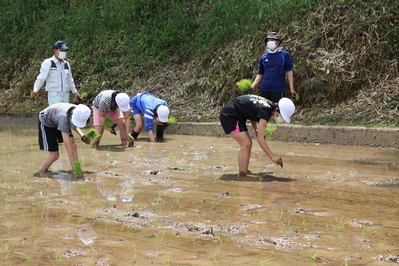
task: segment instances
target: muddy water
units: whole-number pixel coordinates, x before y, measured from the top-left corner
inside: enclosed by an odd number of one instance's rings
[[[65,150],[61,146],[61,156],[44,178],[36,172],[47,153],[38,150],[36,129],[7,129],[0,131],[1,154],[0,167],[0,265],[30,264],[35,265],[217,265],[307,265],[318,264],[341,265],[390,265],[399,259],[399,165],[399,151],[395,149],[275,142],[268,142],[272,150],[284,157],[284,168],[274,166],[255,142],[249,169],[255,174],[245,178],[237,178],[237,162],[238,145],[230,138],[221,138],[169,135],[163,143],[149,143],[143,135],[133,148],[123,148],[116,137],[107,133],[100,148],[92,149],[82,142],[78,142],[85,180],[76,180],[70,168]]]

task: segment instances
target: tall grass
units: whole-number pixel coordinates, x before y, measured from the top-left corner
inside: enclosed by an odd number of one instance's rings
[[[268,25],[275,30],[284,27],[298,15],[298,11],[305,10],[315,5],[316,1],[301,0],[297,1],[224,0],[190,1],[166,0],[129,0],[109,1],[105,0],[89,1],[81,1],[69,0],[63,1],[41,0],[3,0],[0,6],[0,12],[4,15],[0,17],[0,33],[3,39],[0,45],[2,57],[32,57],[32,54],[41,58],[52,50],[52,44],[58,40],[65,40],[76,56],[83,58],[88,55],[97,58],[96,54],[104,54],[109,57],[115,57],[132,62],[143,61],[143,56],[165,60],[176,56],[185,59],[190,59],[194,56],[200,55],[241,36],[255,36]],[[141,60],[136,60],[139,55]]]
[[[174,63],[194,62],[193,77],[197,74],[207,80],[194,86],[195,91],[207,91],[213,101],[221,104],[232,98],[231,89],[235,82],[242,78],[254,78],[257,60],[265,48],[263,40],[268,31],[278,31],[286,37],[283,47],[287,44],[293,55],[295,64],[295,86],[301,97],[300,103],[310,104],[333,99],[342,99],[378,78],[397,77],[397,57],[399,29],[397,22],[399,2],[392,0],[371,1],[349,0],[277,0],[203,0],[199,1],[189,0],[120,0],[116,1],[100,0],[2,0],[0,7],[0,35],[3,39],[0,43],[0,75],[5,78],[0,80],[0,91],[17,88],[9,95],[18,100],[27,98],[42,59],[52,56],[52,47],[56,40],[65,40],[71,49],[68,58],[76,61],[72,66],[75,80],[80,86],[80,92],[88,92],[91,99],[99,89],[125,88],[135,84],[131,76],[146,77],[154,74],[151,70]],[[335,59],[336,63],[328,66],[329,74],[325,73],[325,60],[319,61],[320,55],[314,52],[321,48],[338,55]],[[345,52],[342,56],[336,50]]]

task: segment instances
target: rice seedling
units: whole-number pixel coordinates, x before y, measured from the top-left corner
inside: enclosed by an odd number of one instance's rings
[[[93,190],[95,189],[93,188],[89,188],[89,185],[84,183],[82,183],[81,186],[81,188],[85,194],[84,195],[84,196],[87,200],[87,202],[90,202],[91,195]]]
[[[133,257],[135,260],[138,256],[135,244],[133,242],[132,246],[133,244]]]
[[[201,214],[199,210],[196,210],[194,211],[197,216],[199,220],[203,220],[205,215],[205,210],[201,211],[203,212]]]
[[[302,216],[301,218],[301,222],[305,232],[308,232],[309,227],[308,223],[306,219],[306,217]]]
[[[154,233],[156,239],[155,244],[160,245],[162,244],[165,234],[165,230],[160,231],[162,232],[157,233],[153,232],[153,235]]]
[[[236,84],[240,90],[240,91],[245,92],[251,89],[252,83],[250,79],[243,79],[239,81]]]
[[[317,261],[317,253],[315,253],[311,256],[310,257],[310,258],[313,264],[315,264]]]
[[[109,117],[105,117],[103,122],[102,125],[108,128],[110,128],[114,125],[114,121]]]
[[[46,212],[45,206],[44,208],[43,206],[41,213],[41,220],[43,220],[45,216]]]
[[[280,211],[280,213],[277,219],[279,223],[283,226],[285,233],[288,233],[290,231],[291,225],[291,221],[290,216],[291,218],[292,214],[290,215],[286,218],[283,217],[284,213],[284,211]]]
[[[102,136],[95,130],[97,129],[91,128],[85,135],[88,140],[91,141],[95,139],[99,138]]]
[[[270,258],[266,259],[260,262],[259,265],[261,266],[268,265],[277,260],[277,258]]]
[[[177,121],[177,119],[175,117],[171,116],[169,116],[168,119],[167,124],[172,124],[172,123]]]
[[[217,256],[218,258],[221,248],[222,244],[220,243],[216,248],[213,254],[213,258],[215,261]]]
[[[219,201],[213,201],[210,207],[209,208],[210,212],[212,210],[218,205],[225,200],[224,198]]]
[[[83,173],[82,168],[80,162],[77,161],[75,162],[74,163],[75,176],[78,178],[79,178],[83,177]]]
[[[75,227],[79,227],[82,222],[85,218],[84,216],[83,216],[79,218],[77,224],[76,223]]]
[[[212,234],[217,238],[218,242],[221,243],[223,242],[220,235],[216,233]]]
[[[175,196],[171,196],[171,197],[173,201],[176,205],[177,206],[181,205],[180,204],[180,201],[181,197],[180,196],[176,194]]]
[[[57,264],[61,264],[62,262],[62,254],[63,256],[62,251],[59,247],[58,251],[57,252],[56,248],[54,248],[55,255]]]
[[[30,223],[32,230],[33,235],[36,236],[37,230],[36,226],[36,222],[34,221],[31,222],[33,223]]]
[[[13,252],[16,254],[21,256],[27,261],[29,261],[31,259],[30,256],[25,253],[21,252]]]
[[[127,229],[128,236],[129,238],[133,238],[133,237],[135,234],[137,230],[137,228],[133,228],[129,227]]]
[[[14,223],[12,221],[8,220],[7,223],[6,228],[7,226],[8,233],[10,233],[14,227],[15,227],[19,224],[14,225]]]
[[[68,227],[65,233],[65,234],[62,239],[63,239],[63,243],[66,244],[67,244],[67,242],[69,238],[69,229]]]
[[[366,238],[366,230],[367,224],[364,222],[363,221],[362,232],[361,234],[363,238]]]
[[[387,242],[387,239],[385,238],[381,241],[380,241],[377,247],[377,251],[378,253],[382,253],[386,242]]]
[[[332,226],[334,231],[342,232],[345,229],[347,222],[344,222],[342,216],[339,220],[336,218],[337,223],[335,226],[334,224],[330,222],[331,226]]]
[[[8,254],[12,251],[14,247],[12,246],[11,245],[10,240],[7,240],[3,245],[4,249],[0,248],[0,251],[6,253],[6,259],[8,259]]]

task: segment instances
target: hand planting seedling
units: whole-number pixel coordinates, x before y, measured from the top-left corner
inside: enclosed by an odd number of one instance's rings
[[[83,173],[80,162],[76,161],[78,162],[74,162],[75,175],[77,178],[81,178],[83,177]]]
[[[252,84],[250,79],[243,79],[239,81],[236,84],[242,92],[245,92],[251,89],[252,89]]]

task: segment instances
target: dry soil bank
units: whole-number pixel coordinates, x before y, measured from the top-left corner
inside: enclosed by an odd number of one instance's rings
[[[276,129],[273,133],[268,136],[268,139],[282,141],[313,142],[347,145],[373,146],[384,147],[399,147],[399,128],[376,128],[358,127],[336,126],[309,126],[282,124],[272,124]],[[166,134],[194,135],[203,136],[226,136],[218,122],[206,123],[174,122],[166,130]],[[0,115],[0,121],[3,126],[16,127],[24,126],[31,127],[37,124],[37,120],[36,116],[22,117],[7,115]],[[251,126],[249,126],[250,134],[255,136]]]

